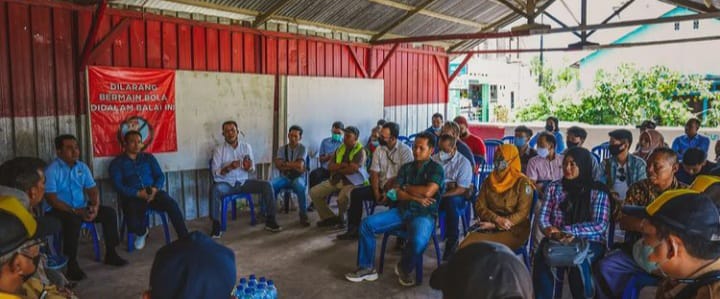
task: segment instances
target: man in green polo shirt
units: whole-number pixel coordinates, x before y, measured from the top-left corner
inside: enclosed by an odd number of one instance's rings
[[[373,266],[375,250],[375,235],[405,228],[407,232],[407,243],[403,251],[401,261],[395,266],[395,271],[399,278],[399,283],[404,286],[411,286],[415,284],[414,277],[410,275],[414,269],[417,257],[423,253],[434,230],[434,226],[438,212],[438,203],[444,187],[444,174],[443,167],[430,159],[435,147],[435,137],[430,133],[424,132],[417,135],[413,147],[414,161],[403,165],[398,172],[395,188],[390,190],[387,195],[389,199],[398,202],[398,206],[382,213],[378,213],[366,218],[361,224],[360,231],[358,254],[358,268],[356,272],[346,274],[346,279],[353,282],[360,282],[364,280],[372,281],[377,279],[378,275]]]

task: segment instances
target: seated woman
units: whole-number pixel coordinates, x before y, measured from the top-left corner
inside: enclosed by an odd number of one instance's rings
[[[653,129],[649,129],[640,134],[639,141],[637,151],[633,154],[639,157],[646,161],[647,161],[651,154],[656,148],[667,147],[667,145],[665,144],[663,135],[659,132]]]
[[[595,291],[591,268],[592,264],[598,261],[604,254],[606,247],[606,239],[610,216],[610,204],[607,187],[599,182],[593,180],[591,155],[589,151],[583,148],[573,148],[568,151],[563,160],[563,178],[559,181],[553,182],[547,187],[543,204],[539,216],[539,224],[545,237],[535,255],[533,271],[533,280],[537,299],[553,298],[554,284],[554,277],[553,270],[546,262],[542,251],[549,238],[561,241],[569,241],[575,238],[581,238],[590,241],[590,247],[589,258],[576,267],[568,267],[570,288],[573,298],[594,298]]]
[[[476,212],[480,220],[480,231],[471,233],[461,244],[461,248],[473,243],[484,241],[490,241],[503,244],[514,250],[520,248],[528,238],[530,231],[530,222],[528,218],[534,192],[531,181],[521,172],[521,163],[517,147],[511,144],[502,144],[496,151],[494,158],[494,169],[490,174],[487,180],[482,184],[479,195],[475,204]]]

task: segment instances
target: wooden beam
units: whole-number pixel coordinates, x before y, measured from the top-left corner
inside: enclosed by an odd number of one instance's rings
[[[439,58],[437,55],[433,55],[435,63],[441,76],[441,77],[446,85],[450,84],[449,83],[448,77],[447,74],[442,67],[442,63],[441,63]]]
[[[105,36],[102,39],[92,50],[89,56],[88,61],[94,60],[96,56],[104,50],[111,45],[115,38],[116,37],[128,28],[131,23],[132,23],[133,19],[125,17],[116,26],[112,28],[110,32]]]
[[[460,64],[459,64],[457,68],[451,75],[448,79],[448,83],[450,83],[454,80],[461,70],[469,61],[472,57],[473,54],[469,53],[468,53]]]
[[[505,26],[515,21],[521,17],[513,12],[506,15],[498,20],[489,25],[485,28],[476,33],[482,33],[494,31],[497,31],[500,27]],[[468,41],[461,41],[456,44],[452,45],[448,50],[450,52],[455,50]]]
[[[108,6],[108,0],[102,0],[98,2],[98,6],[91,26],[90,31],[85,41],[82,54],[81,56],[79,70],[83,71],[89,60],[88,60],[95,43],[99,27],[105,16],[105,13]]]
[[[621,7],[617,9],[609,16],[604,20],[602,22],[603,24],[607,23],[613,18],[618,15],[624,10],[632,4],[635,0],[630,0],[626,2],[625,2]],[[586,34],[586,38],[588,38],[596,32],[598,30],[593,30]]]
[[[368,78],[368,73],[365,68],[360,62],[354,50],[350,45],[346,45],[346,47],[351,55],[351,57],[356,66],[361,72],[363,78]],[[372,49],[368,50],[372,52]]]
[[[405,15],[387,26],[377,34],[371,38],[371,42],[376,41],[381,38],[386,34],[397,27],[422,10],[436,0],[426,0],[414,9],[405,13]]]
[[[486,24],[452,16],[425,9],[418,11],[418,15],[419,14],[438,19],[459,24],[480,29],[484,27]],[[370,2],[390,7],[407,11],[413,11],[416,7],[402,3],[389,0],[368,0]]]
[[[256,28],[264,24],[265,23],[290,2],[293,0],[282,0],[273,5],[268,11],[263,13],[257,17],[256,18],[252,26]]]
[[[375,72],[372,77],[374,79],[378,77],[380,73],[383,69],[385,65],[389,62],[390,58],[394,55],[400,44],[394,44],[390,51],[385,57]]]

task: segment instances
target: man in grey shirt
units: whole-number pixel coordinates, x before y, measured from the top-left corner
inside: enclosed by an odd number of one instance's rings
[[[306,149],[300,142],[302,138],[303,130],[300,126],[294,125],[288,129],[288,144],[279,148],[274,163],[275,167],[279,170],[280,176],[275,177],[271,182],[275,195],[283,188],[291,188],[297,196],[300,221],[301,224],[306,227],[310,225],[307,214],[306,193],[306,187],[307,185],[304,174],[305,170],[305,162],[307,154]]]

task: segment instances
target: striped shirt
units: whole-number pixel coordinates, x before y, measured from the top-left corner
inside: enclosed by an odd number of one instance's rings
[[[456,151],[454,155],[448,160],[442,161],[440,157],[440,153],[434,154],[431,159],[442,166],[445,174],[445,183],[451,182],[455,183],[462,188],[470,188],[472,183],[473,171],[471,164],[463,155]]]
[[[571,234],[576,237],[578,237],[592,241],[603,242],[605,241],[611,213],[609,197],[605,192],[595,190],[591,190],[592,220],[585,222],[573,224],[565,224],[565,216],[560,206],[566,199],[567,194],[563,190],[561,181],[556,181],[547,186],[545,195],[545,199],[540,210],[540,226],[543,230],[549,227],[554,226],[563,232]]]

